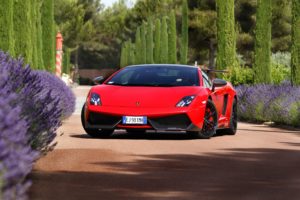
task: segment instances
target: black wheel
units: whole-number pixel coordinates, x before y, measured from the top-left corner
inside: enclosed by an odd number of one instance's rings
[[[207,103],[205,111],[204,122],[203,126],[201,131],[197,132],[187,132],[194,137],[205,139],[209,139],[211,137],[216,134],[217,127],[218,123],[218,117],[217,110],[214,104],[211,100],[208,100]]]
[[[85,109],[85,105],[83,105],[81,113],[81,122],[84,129],[86,133],[90,136],[95,138],[108,137],[112,135],[114,131],[113,129],[94,129],[86,128],[85,125],[85,114],[84,116]]]
[[[237,108],[237,102],[235,98],[232,105],[232,110],[231,115],[230,124],[229,128],[224,130],[224,133],[227,134],[231,135],[235,135],[237,131],[237,123],[238,119]]]

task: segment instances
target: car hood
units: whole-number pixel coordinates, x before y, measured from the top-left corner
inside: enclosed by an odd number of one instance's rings
[[[101,100],[103,106],[134,107],[156,107],[154,108],[161,107],[174,107],[183,97],[191,95],[196,95],[200,93],[201,87],[144,87],[133,87],[105,85],[100,85],[92,88],[91,92],[99,93]]]

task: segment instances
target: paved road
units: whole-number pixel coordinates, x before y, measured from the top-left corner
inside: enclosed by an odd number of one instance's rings
[[[100,200],[117,200],[121,199],[135,200],[139,199],[144,200],[227,200],[239,199],[246,200],[279,200],[283,199],[300,200],[300,132],[275,128],[270,128],[266,126],[240,123],[237,136],[216,136],[209,140],[190,139],[186,135],[178,133],[150,133],[139,135],[128,135],[123,131],[119,131],[109,139],[93,139],[85,135],[80,123],[80,108],[84,101],[88,88],[78,87],[74,91],[78,97],[75,115],[65,122],[60,130],[63,135],[57,138],[58,144],[56,149],[38,162],[31,176],[33,183],[30,193],[30,199],[37,200]]]

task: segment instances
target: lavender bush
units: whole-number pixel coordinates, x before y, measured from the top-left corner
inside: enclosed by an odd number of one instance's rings
[[[0,147],[0,185],[3,199],[21,199],[26,197],[25,192],[29,186],[26,180],[26,175],[31,171],[33,163],[41,154],[50,151],[53,146],[52,142],[56,136],[56,132],[63,119],[71,115],[75,107],[75,98],[70,89],[59,79],[47,72],[31,70],[29,66],[24,67],[21,59],[17,60],[12,59],[9,55],[0,52]]]
[[[283,124],[295,126],[300,126],[300,87],[293,87],[289,82],[285,82],[279,85],[267,85],[263,84],[251,86],[243,85],[236,88],[238,94],[239,102],[239,116],[241,120],[260,122],[270,121],[275,122],[279,124]]]

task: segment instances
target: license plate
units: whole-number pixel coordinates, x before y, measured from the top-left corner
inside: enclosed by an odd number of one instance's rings
[[[147,117],[143,117],[127,116],[123,116],[122,123],[125,124],[134,124],[143,125],[147,124]]]

